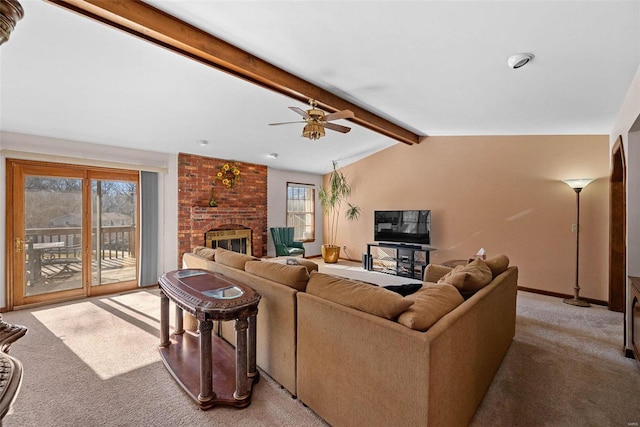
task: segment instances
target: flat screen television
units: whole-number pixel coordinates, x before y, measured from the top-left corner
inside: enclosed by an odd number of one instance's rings
[[[389,242],[430,245],[430,226],[431,214],[430,210],[400,210],[388,211],[374,211],[374,240],[378,242]]]

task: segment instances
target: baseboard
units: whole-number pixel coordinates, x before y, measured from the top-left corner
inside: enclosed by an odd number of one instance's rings
[[[531,288],[526,287],[518,286],[518,290],[533,293],[549,296],[565,299],[568,298],[573,298],[573,295],[571,295],[549,291],[542,290]],[[588,298],[582,298],[591,304],[603,306],[608,307],[608,301],[605,301]]]
[[[633,350],[631,349],[625,349],[625,356],[628,358],[635,359],[635,355]]]

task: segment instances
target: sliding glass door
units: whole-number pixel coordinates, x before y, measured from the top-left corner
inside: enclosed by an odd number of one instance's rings
[[[25,297],[33,296],[82,288],[82,192],[83,180],[79,177],[62,177],[47,175],[42,176],[24,175],[24,243],[25,269],[22,283]]]
[[[9,294],[8,303],[9,307],[46,302],[52,302],[80,296],[86,296],[132,289],[137,286],[138,256],[137,228],[138,218],[138,172],[23,161],[7,160],[7,220],[9,264]]]
[[[137,182],[114,180],[91,179],[92,244],[91,282],[92,286],[103,286],[108,284],[135,281],[137,277],[137,238]]]

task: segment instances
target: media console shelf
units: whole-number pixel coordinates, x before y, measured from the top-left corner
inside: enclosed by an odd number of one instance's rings
[[[436,249],[429,246],[409,244],[376,242],[367,244],[367,250],[366,259],[362,261],[366,269],[370,271],[377,271],[415,279],[422,280],[424,275],[424,271],[429,262],[429,252]]]

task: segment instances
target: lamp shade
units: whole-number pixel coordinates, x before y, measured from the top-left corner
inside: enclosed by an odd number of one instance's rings
[[[575,189],[581,189],[585,188],[588,184],[595,180],[594,179],[588,178],[583,178],[579,179],[572,179],[564,180],[564,182],[572,188]]]

